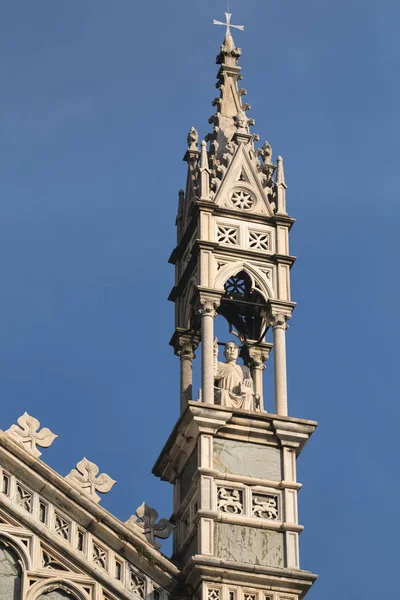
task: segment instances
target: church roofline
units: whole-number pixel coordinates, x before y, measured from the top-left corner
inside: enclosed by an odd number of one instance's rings
[[[151,546],[144,537],[136,533],[108,511],[92,500],[73,486],[60,475],[42,461],[34,456],[11,438],[9,434],[0,430],[0,463],[12,473],[17,474],[27,486],[47,500],[58,506],[81,526],[87,529],[115,551],[123,555],[130,562],[136,566],[139,564],[142,569],[153,577],[159,584],[168,589],[173,588],[174,580],[180,573],[179,569],[169,561],[167,557]],[[30,520],[34,518],[29,514]]]

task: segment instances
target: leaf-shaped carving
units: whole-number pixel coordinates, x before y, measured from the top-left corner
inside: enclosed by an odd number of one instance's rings
[[[56,434],[52,433],[50,429],[46,428],[40,429],[40,421],[26,412],[17,419],[17,424],[12,425],[7,432],[11,437],[24,446],[25,449],[32,453],[35,457],[39,457],[41,454],[37,447],[38,446],[45,448],[49,447],[57,436]]]
[[[134,523],[140,527],[148,540],[156,549],[160,549],[160,545],[154,538],[167,539],[175,527],[167,519],[163,518],[157,522],[158,516],[158,512],[153,508],[149,506],[144,502],[136,509],[136,516],[132,515],[126,523],[129,527]]]
[[[110,491],[116,481],[104,473],[98,476],[99,467],[94,463],[85,458],[84,458],[76,464],[76,469],[72,469],[65,479],[77,487],[83,492],[93,499],[95,502],[99,502],[101,498],[96,492],[106,493]]]

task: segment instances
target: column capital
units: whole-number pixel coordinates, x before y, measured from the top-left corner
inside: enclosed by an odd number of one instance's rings
[[[288,323],[287,325],[287,320],[291,318],[288,316],[282,313],[279,313],[276,315],[271,316],[270,325],[274,330],[277,329],[282,329],[286,331],[289,327]]]
[[[181,360],[186,359],[194,360],[196,356],[195,355],[195,351],[198,347],[200,342],[200,335],[193,333],[186,333],[177,335],[174,345],[174,349],[175,355],[179,356]]]
[[[198,348],[200,341],[200,332],[193,330],[189,330],[177,328],[174,333],[169,343],[174,349],[174,354],[181,357],[184,355],[192,354],[195,359],[194,351]]]
[[[280,328],[286,330],[288,329],[287,321],[291,318],[294,309],[297,304],[290,302],[285,302],[277,300],[268,300],[267,307],[267,321],[269,322],[269,326],[275,329]]]
[[[221,298],[221,293],[215,292],[211,290],[203,290],[199,289],[199,293],[197,301],[197,312],[202,316],[211,316],[214,318],[218,315],[217,310],[220,304]]]
[[[251,370],[256,369],[263,371],[266,369],[266,365],[264,364],[268,359],[273,346],[274,345],[265,342],[246,347],[244,359],[246,364]]]

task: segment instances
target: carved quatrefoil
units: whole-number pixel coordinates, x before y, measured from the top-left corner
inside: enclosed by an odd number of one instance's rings
[[[235,190],[231,195],[231,201],[234,206],[239,209],[243,210],[247,210],[251,209],[254,205],[254,199],[251,194],[244,190]]]

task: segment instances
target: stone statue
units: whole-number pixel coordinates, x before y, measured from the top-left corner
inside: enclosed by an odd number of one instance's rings
[[[247,366],[236,364],[239,353],[239,348],[237,344],[233,342],[229,342],[225,345],[224,354],[226,361],[225,363],[218,362],[218,349],[217,340],[214,341],[214,371],[215,393],[215,402],[223,407],[236,408],[247,410],[254,410],[254,390],[250,370]]]

